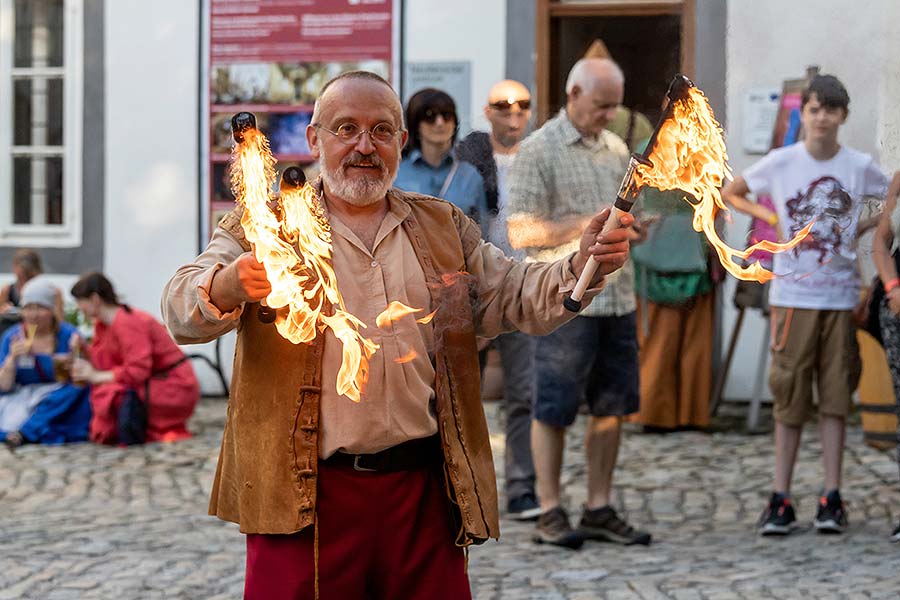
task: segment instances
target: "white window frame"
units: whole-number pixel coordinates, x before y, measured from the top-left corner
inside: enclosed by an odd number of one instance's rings
[[[64,0],[63,43],[63,67],[13,68],[14,0],[0,0],[0,245],[19,247],[77,247],[82,245],[82,156],[83,100],[83,43],[84,13],[83,0]],[[61,73],[63,77],[63,210],[63,225],[12,224],[12,156],[39,156],[43,154],[58,154],[59,147],[13,146],[13,76],[52,75]]]

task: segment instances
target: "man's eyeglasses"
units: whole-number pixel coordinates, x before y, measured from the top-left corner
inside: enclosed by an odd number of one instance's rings
[[[392,142],[398,133],[402,132],[402,129],[398,129],[386,122],[380,123],[369,129],[364,129],[353,123],[347,122],[339,125],[336,130],[332,130],[325,127],[320,124],[313,124],[313,128],[324,130],[337,137],[340,142],[350,145],[358,143],[364,133],[368,133],[373,142],[380,144],[387,144]]]
[[[523,111],[529,110],[531,106],[531,99],[523,99],[521,100],[515,100],[511,101],[507,100],[501,100],[496,102],[490,103],[490,107],[502,111],[511,109],[513,105],[518,105],[519,109]]]
[[[450,120],[456,121],[456,116],[453,110],[439,110],[427,109],[424,114],[422,120],[427,123],[433,123],[437,120],[437,116],[441,116],[445,122],[452,121]]]

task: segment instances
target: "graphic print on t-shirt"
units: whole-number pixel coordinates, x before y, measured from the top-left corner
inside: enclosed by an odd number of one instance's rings
[[[853,243],[853,223],[854,217],[852,197],[836,178],[828,176],[815,179],[806,189],[785,202],[787,214],[790,220],[788,238],[792,237],[811,221],[815,221],[809,237],[791,252],[795,254],[817,252],[817,263],[824,266],[834,255],[841,255],[846,245]],[[804,274],[796,273],[798,277]]]

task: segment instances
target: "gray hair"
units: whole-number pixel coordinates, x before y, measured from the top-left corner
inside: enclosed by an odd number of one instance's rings
[[[569,72],[566,83],[565,92],[570,95],[576,85],[586,91],[592,90],[600,76],[607,76],[615,80],[620,83],[624,84],[624,74],[619,66],[613,60],[606,58],[582,58],[576,62]]]

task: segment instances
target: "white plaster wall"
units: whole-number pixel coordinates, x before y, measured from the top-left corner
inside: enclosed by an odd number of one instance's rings
[[[836,75],[846,84],[851,97],[850,114],[841,134],[841,142],[879,157],[886,172],[900,168],[900,151],[897,144],[900,117],[896,108],[900,102],[900,61],[900,43],[888,27],[898,16],[898,3],[887,0],[868,0],[851,7],[847,0],[753,0],[728,0],[727,85],[728,120],[725,124],[731,166],[737,175],[761,157],[744,154],[741,141],[743,92],[751,87],[768,86],[780,88],[782,80],[802,77],[808,65],[818,64],[822,72]],[[745,319],[735,360],[733,364],[724,396],[743,398],[750,396],[757,371],[759,349],[769,336],[766,324],[755,311]],[[732,306],[733,280],[726,285],[723,321],[723,345],[728,343],[736,313]],[[736,214],[727,233],[732,245],[744,245],[749,220]],[[764,384],[765,397],[770,396]]]
[[[197,7],[178,0],[118,0],[106,3],[105,14],[106,99],[105,226],[104,269],[126,302],[158,316],[162,287],[178,267],[196,257],[198,241],[198,156],[199,130],[198,115],[199,89],[198,52],[200,41],[200,25]],[[208,368],[194,363],[204,391],[220,389]],[[230,367],[233,342],[230,335],[222,351],[225,367]],[[210,346],[185,348],[189,352],[212,352]]]
[[[474,130],[486,130],[489,126],[482,113],[491,86],[505,77],[506,19],[506,2],[502,0],[457,0],[451,3],[444,0],[406,0],[405,38],[406,44],[405,60],[410,62],[423,61],[470,61],[472,74],[469,123]]]
[[[117,0],[106,4],[105,15],[106,98],[105,227],[104,268],[127,302],[158,316],[161,288],[177,267],[195,256],[197,247],[198,165],[198,72],[199,20],[196,7],[189,9],[181,0]]]

